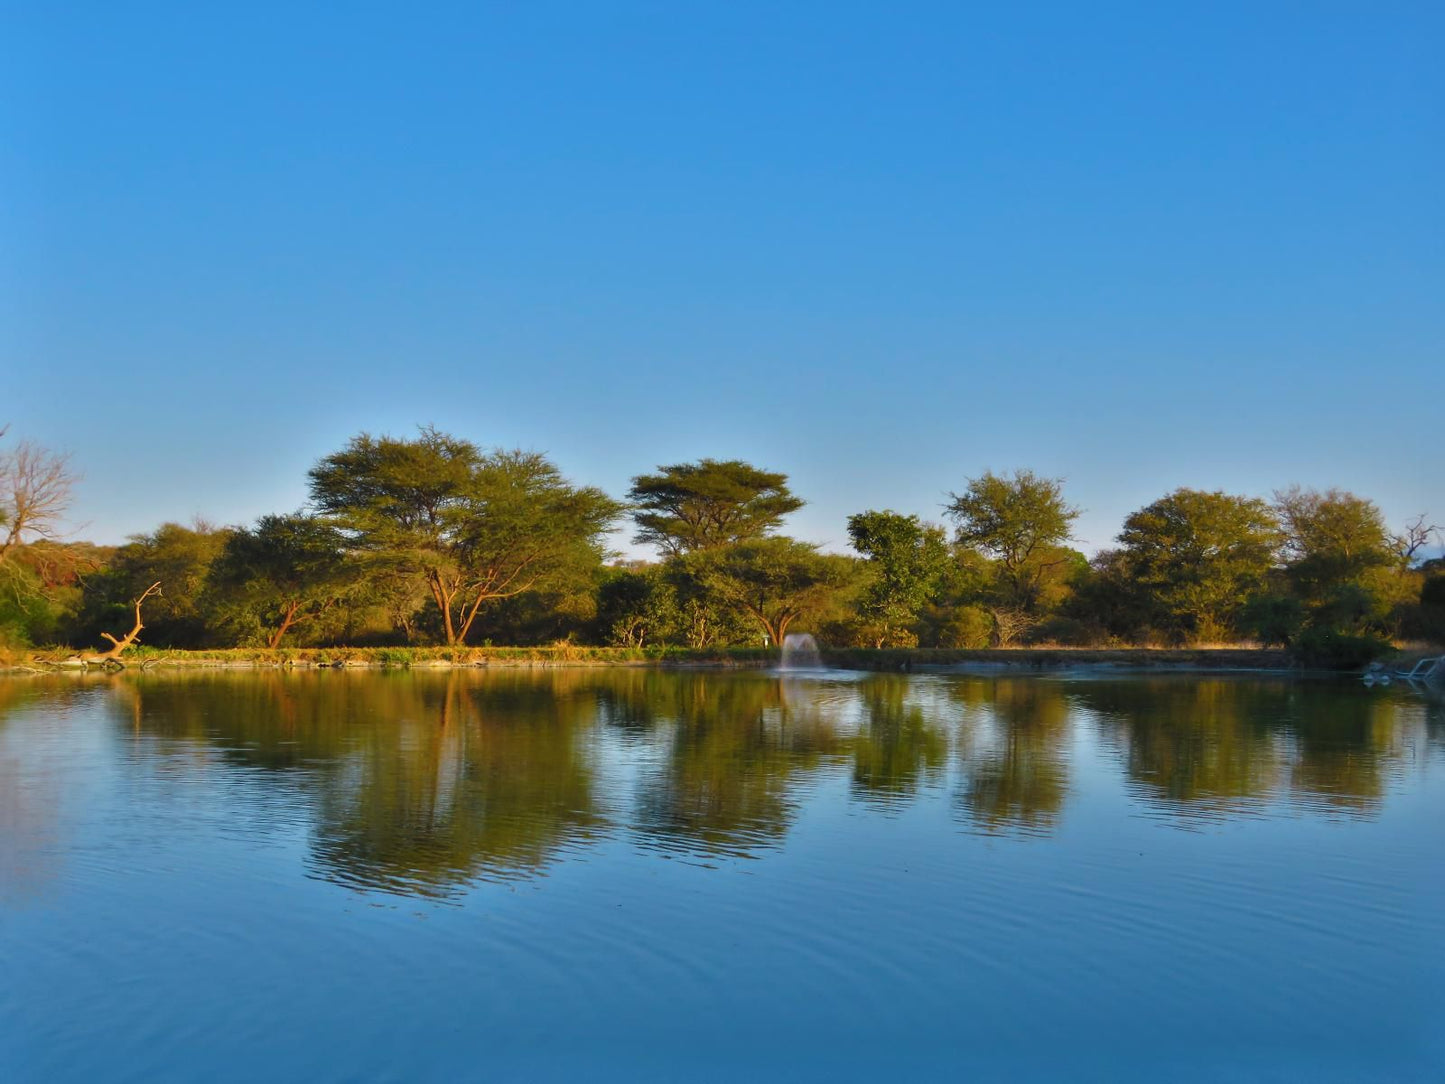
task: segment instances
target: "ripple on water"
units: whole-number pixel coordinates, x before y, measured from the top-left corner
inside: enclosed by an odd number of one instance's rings
[[[19,1024],[43,1077],[162,1077],[179,1065],[244,1076],[452,1076],[537,1051],[652,1050],[664,1065],[770,1049],[806,1053],[856,1042],[859,1073],[900,1070],[899,1050],[1023,1056],[1045,1043],[1129,1077],[1168,1063],[1160,1051],[1285,1051],[1285,1064],[1318,1065],[1321,1050],[1391,1069],[1420,1044],[1424,1004],[1442,989],[1439,844],[1441,770],[1419,713],[1288,683],[862,676],[783,684],[753,675],[603,673],[434,675],[171,684],[159,677],[119,698],[68,703],[63,727],[35,705],[0,721],[0,774],[24,785],[0,793],[0,837],[36,839],[52,873],[22,905],[0,894],[0,1013]]]

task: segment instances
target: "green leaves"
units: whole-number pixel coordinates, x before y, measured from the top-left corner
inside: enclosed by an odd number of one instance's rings
[[[1284,541],[1289,560],[1290,576],[1301,596],[1314,605],[1347,586],[1364,583],[1372,572],[1403,564],[1378,507],[1372,502],[1336,488],[1323,492],[1295,488],[1275,493],[1276,507],[1285,530]]]
[[[622,508],[598,489],[573,487],[544,455],[519,450],[482,452],[474,444],[425,427],[415,441],[361,434],[310,472],[313,504],[359,549],[400,572],[421,579],[437,607],[447,644],[462,643],[486,600],[516,596],[566,574],[581,564],[595,568],[603,554],[602,537]]]
[[[476,445],[425,427],[415,441],[360,433],[342,450],[321,460],[309,473],[312,505],[365,548],[422,551],[438,549],[456,528],[483,457]]]
[[[949,569],[950,554],[942,528],[921,523],[917,516],[906,516],[889,511],[870,511],[852,515],[847,522],[852,546],[866,558],[871,577],[860,598],[860,614],[873,628],[875,646],[892,646],[900,632],[915,621],[921,608],[933,598]]]
[[[1043,478],[1025,469],[1001,476],[988,472],[972,480],[963,494],[953,494],[945,513],[957,522],[957,542],[999,562],[996,610],[1012,612],[1027,623],[1039,609],[1046,588],[1072,560],[1073,552],[1063,548],[1080,510],[1066,503],[1062,495],[1062,480]]]
[[[772,644],[780,643],[796,619],[824,610],[855,579],[854,563],[847,558],[821,554],[813,545],[786,538],[764,538],[693,554],[676,560],[677,575],[699,588],[703,594],[726,605],[742,609],[756,621]]]
[[[785,474],[764,471],[738,460],[720,461],[705,458],[698,462],[659,467],[659,474],[636,476],[628,495],[633,507],[633,517],[639,529],[634,542],[657,546],[664,554],[673,555],[716,548],[766,536],[778,527],[784,517],[805,504],[788,490]]]
[[[1073,523],[1080,510],[1066,503],[1062,496],[1062,480],[1039,477],[1029,470],[1020,470],[1011,475],[1001,476],[988,472],[972,480],[963,494],[953,494],[945,513],[958,522],[957,540],[1001,561],[1010,570],[1021,569],[1040,548],[1060,545],[1068,540]]]
[[[208,595],[212,607],[240,628],[250,623],[265,630],[265,642],[272,648],[279,646],[289,629],[319,616],[349,590],[359,573],[355,562],[347,560],[344,535],[333,525],[310,515],[264,515],[254,528],[237,530],[228,536],[223,551],[210,570]]]
[[[1236,617],[1249,594],[1259,589],[1278,556],[1281,538],[1278,522],[1266,504],[1258,499],[1182,488],[1130,515],[1119,535],[1127,567],[1134,580],[1150,590],[1164,627],[1197,639],[1228,639],[1237,632]]]

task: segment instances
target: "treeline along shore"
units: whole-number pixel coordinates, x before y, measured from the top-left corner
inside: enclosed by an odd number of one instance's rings
[[[496,449],[425,427],[412,437],[358,435],[310,469],[307,506],[234,526],[165,523],[116,547],[67,539],[62,528],[75,483],[70,461],[24,440],[0,442],[0,646],[11,660],[94,662],[193,652],[195,661],[409,663],[505,660],[513,648],[521,661],[740,661],[768,657],[789,632],[811,632],[833,658],[880,665],[959,658],[990,649],[1007,661],[1050,649],[1076,660],[1132,649],[1248,648],[1310,665],[1357,666],[1404,644],[1445,641],[1445,559],[1428,557],[1441,535],[1425,514],[1392,529],[1372,500],[1341,490],[1282,489],[1267,497],[1181,487],[1127,516],[1112,546],[1090,558],[1070,545],[1077,515],[1061,481],[1024,470],[964,478],[936,522],[890,510],[861,510],[846,520],[852,553],[834,554],[784,533],[786,517],[804,505],[783,474],[737,460],[676,463],[636,477],[622,498],[571,482],[545,455]],[[635,542],[656,552],[653,561],[621,561],[606,548],[610,532],[630,519]]]

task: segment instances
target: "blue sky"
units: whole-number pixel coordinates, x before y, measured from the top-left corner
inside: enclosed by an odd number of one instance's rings
[[[795,534],[839,547],[848,513],[885,506],[930,517],[972,474],[1023,467],[1066,478],[1085,550],[1107,544],[1127,513],[1181,484],[1264,495],[1288,484],[1347,487],[1376,499],[1395,524],[1426,508],[1445,518],[1445,13],[1438,3],[979,4],[733,3],[710,4],[0,4],[0,422],[71,455],[83,477],[74,516],[84,535],[105,541],[199,514],[223,524],[301,505],[307,467],[360,430],[402,432],[427,422],[483,443],[547,450],[571,477],[622,494],[632,475],[669,461],[737,456],[789,473],[808,505],[791,523]]]

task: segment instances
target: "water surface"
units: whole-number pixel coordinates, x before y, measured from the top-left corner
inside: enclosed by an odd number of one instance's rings
[[[0,680],[0,1080],[710,1079],[1119,1079],[1440,1080],[1445,1062],[1445,855],[1445,704],[1398,688],[1257,676],[1068,677],[821,675],[584,669],[521,671],[134,674]]]

